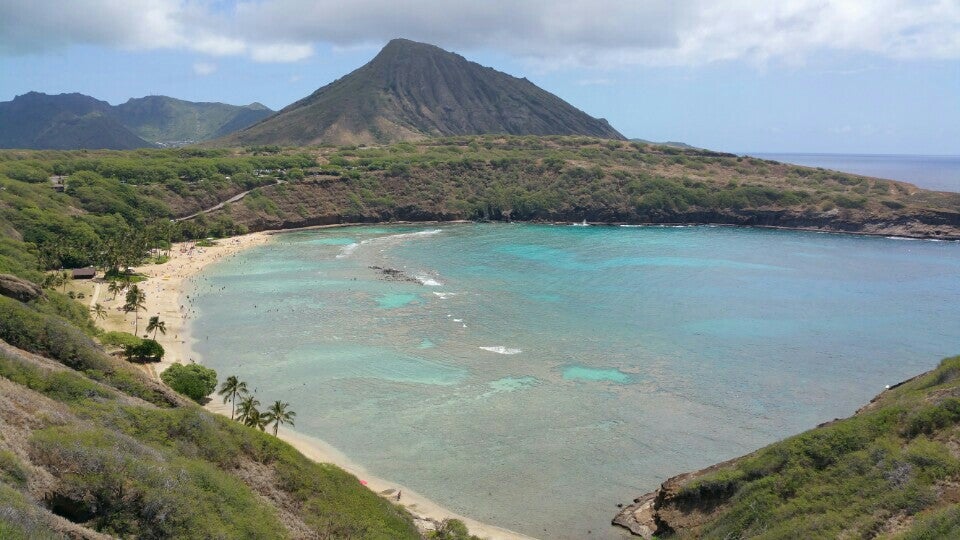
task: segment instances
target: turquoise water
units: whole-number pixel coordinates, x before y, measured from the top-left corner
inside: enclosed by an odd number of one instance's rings
[[[509,225],[460,225],[436,227],[379,227],[293,232],[213,266],[195,280],[192,296],[199,316],[192,327],[199,354],[223,377],[234,374],[247,381],[263,403],[283,398],[298,412],[297,430],[326,440],[378,476],[394,480],[470,517],[544,538],[619,538],[622,533],[608,526],[618,504],[654,488],[667,477],[739,455],[832,418],[849,415],[886,386],[933,367],[941,357],[960,353],[960,244],[719,227],[648,228]],[[409,279],[388,281],[373,267],[398,269]]]

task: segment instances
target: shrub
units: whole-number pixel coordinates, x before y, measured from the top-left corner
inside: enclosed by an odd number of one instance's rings
[[[196,364],[185,365],[177,363],[173,365],[161,374],[162,381],[178,392],[198,402],[213,392],[216,388],[217,376],[215,370]]]
[[[908,420],[904,433],[907,437],[915,437],[921,434],[931,434],[950,425],[956,424],[960,419],[960,399],[954,398],[949,398],[938,404],[924,407],[915,412]]]
[[[462,521],[455,519],[449,518],[443,520],[438,528],[430,534],[430,538],[438,540],[480,540],[477,536],[470,535],[466,526]]]
[[[112,536],[127,538],[283,538],[285,532],[270,507],[258,502],[257,498],[241,481],[208,463],[163,452],[129,437],[98,427],[62,426],[35,431],[31,439],[31,457],[37,463],[57,473],[59,490],[50,500],[53,511]]]
[[[151,362],[159,362],[165,354],[163,347],[157,342],[151,339],[142,339],[139,344],[127,345],[124,346],[124,355],[128,361]]]
[[[0,450],[0,481],[13,484],[21,488],[26,486],[29,476],[28,472],[19,459],[13,452],[6,450]]]
[[[129,346],[137,346],[142,343],[143,339],[135,335],[126,332],[114,331],[104,333],[99,339],[103,345],[114,346],[125,348]]]

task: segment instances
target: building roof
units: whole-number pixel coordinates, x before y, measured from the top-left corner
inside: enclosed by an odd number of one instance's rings
[[[96,269],[92,267],[82,268],[72,269],[72,277],[75,279],[90,279],[96,276]]]

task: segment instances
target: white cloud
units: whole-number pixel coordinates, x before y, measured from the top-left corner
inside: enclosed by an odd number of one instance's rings
[[[212,74],[217,70],[218,66],[215,64],[207,62],[195,62],[192,67],[195,74],[202,76],[206,76]]]
[[[490,49],[532,60],[545,66],[575,65],[605,67],[636,64],[694,65],[727,60],[799,63],[815,53],[838,51],[868,53],[896,59],[960,59],[960,0],[782,0],[761,3],[754,0],[485,0],[352,0],[238,0],[234,3],[210,0],[0,0],[0,54],[40,53],[80,44],[139,50],[164,49],[189,50],[214,56],[244,55],[261,62],[292,62],[312,56],[314,43],[326,43],[342,49],[379,45],[394,37],[405,37],[459,50]]]
[[[258,62],[295,62],[310,57],[313,53],[312,45],[306,44],[274,43],[276,44],[256,45],[251,47],[251,58]]]
[[[208,35],[199,37],[187,41],[184,46],[195,51],[204,53],[215,56],[237,55],[246,52],[248,47],[242,40],[215,35]]]

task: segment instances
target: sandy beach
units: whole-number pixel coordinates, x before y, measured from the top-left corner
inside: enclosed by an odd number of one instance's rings
[[[162,264],[148,264],[136,268],[136,272],[148,278],[137,285],[146,293],[145,310],[140,314],[139,333],[143,337],[148,318],[158,315],[166,326],[166,334],[157,333],[156,340],[166,349],[163,362],[144,366],[150,375],[159,380],[159,374],[174,363],[201,362],[201,358],[192,350],[189,323],[194,315],[184,293],[186,283],[208,265],[232,256],[248,248],[268,243],[272,235],[266,231],[218,240],[213,247],[196,247],[193,242],[175,244],[170,251],[170,260]],[[324,441],[284,428],[279,431],[280,438],[289,443],[309,458],[319,462],[332,463],[354,474],[372,490],[394,500],[398,491],[402,492],[400,503],[418,518],[418,525],[430,527],[432,523],[451,518],[462,520],[473,535],[496,540],[529,539],[530,537],[459,515],[404,486],[374,476]],[[123,292],[115,299],[106,289],[107,283],[95,282],[75,283],[73,289],[86,291],[90,306],[99,303],[107,309],[108,317],[97,323],[105,329],[134,333],[134,315],[122,312]],[[230,408],[214,394],[205,409],[218,414],[230,416]]]

